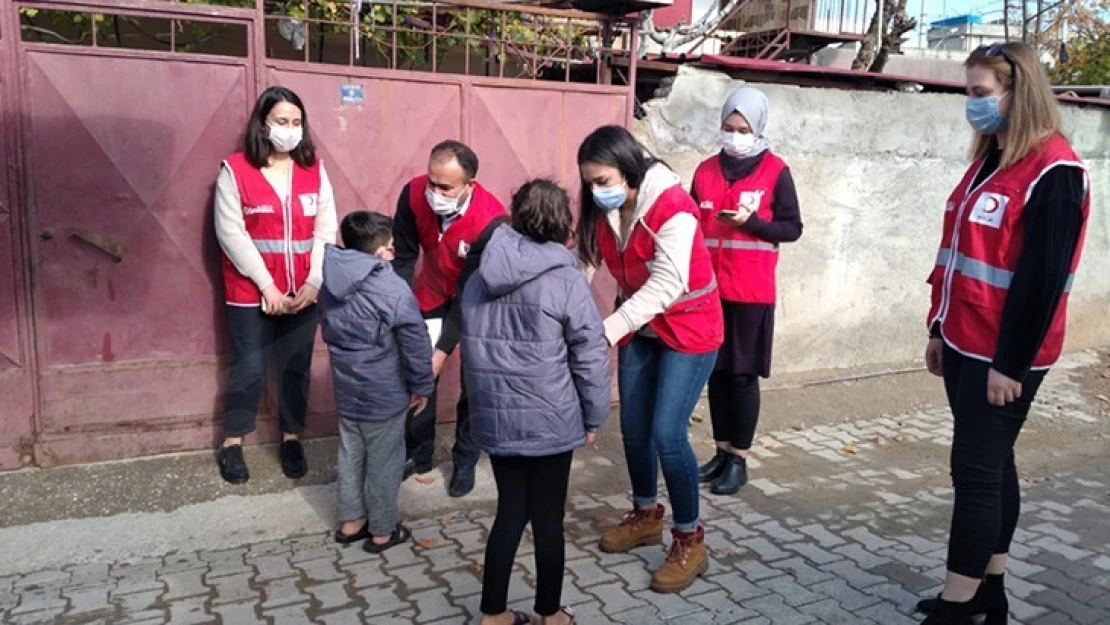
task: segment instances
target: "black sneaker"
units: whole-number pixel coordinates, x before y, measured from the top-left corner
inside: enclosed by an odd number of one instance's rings
[[[300,441],[295,439],[291,439],[282,442],[280,448],[280,455],[283,473],[290,479],[298,479],[303,477],[307,474],[308,470],[303,447]]]
[[[456,466],[454,469],[448,491],[449,496],[455,498],[463,497],[471,492],[475,486],[475,468],[472,464],[471,466]]]
[[[241,445],[233,445],[219,448],[217,456],[218,464],[221,476],[226,482],[233,484],[242,484],[247,482],[250,477],[248,468],[245,461]]]

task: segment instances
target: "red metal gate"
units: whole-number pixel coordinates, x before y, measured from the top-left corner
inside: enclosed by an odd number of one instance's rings
[[[16,468],[30,458],[32,435],[33,398],[32,389],[33,366],[29,344],[30,330],[24,273],[20,202],[14,182],[16,176],[15,145],[18,140],[19,112],[9,98],[15,89],[14,52],[19,29],[14,28],[9,15],[0,13],[0,152],[6,165],[0,173],[0,397],[4,398],[0,412],[0,470]]]
[[[6,51],[20,74],[0,91],[6,111],[22,113],[21,156],[15,156],[25,211],[19,221],[28,240],[37,363],[35,463],[43,466],[210,446],[216,439],[225,337],[218,248],[212,233],[212,190],[219,160],[237,149],[245,119],[259,90],[270,83],[288,86],[303,96],[342,214],[364,207],[391,214],[400,188],[423,169],[429,148],[443,138],[458,137],[472,145],[482,159],[480,178],[502,198],[527,177],[544,175],[577,185],[574,150],[585,134],[600,124],[625,122],[629,116],[631,88],[517,80],[275,60],[262,53],[267,18],[259,1],[257,10],[201,7],[143,0],[81,2],[16,2],[4,18],[15,21],[19,9],[63,8],[90,11],[94,44],[99,14],[123,12],[137,20],[181,20],[240,29],[245,54],[201,54],[173,49],[162,51],[18,41],[18,27],[5,30]],[[27,389],[27,366],[18,349],[22,316],[6,313],[0,300],[0,333],[0,393],[21,380]],[[310,431],[317,434],[334,432],[326,353],[319,344],[312,387]],[[3,413],[0,468],[14,466],[12,450],[33,434],[17,423],[30,424],[30,392],[24,388],[27,410]],[[24,289],[4,250],[20,251],[19,245],[0,246],[0,288]],[[260,437],[272,440],[277,434],[268,405],[260,413]],[[362,87],[362,102],[342,101],[341,88]],[[458,374],[449,369],[444,386],[454,389]],[[442,410],[448,415],[454,398],[448,390]]]

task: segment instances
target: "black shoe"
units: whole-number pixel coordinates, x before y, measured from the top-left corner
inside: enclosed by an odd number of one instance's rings
[[[242,484],[247,482],[250,477],[248,468],[245,461],[241,445],[232,445],[219,448],[217,456],[218,464],[221,476],[226,482],[233,484]]]
[[[1008,620],[1009,607],[1004,585],[1004,575],[987,575],[971,601],[971,614],[976,617],[986,615],[983,625],[1005,625]],[[919,613],[927,615],[932,613],[936,607],[939,600],[939,594],[937,597],[924,599],[918,602],[915,609]]]
[[[730,454],[726,451],[718,448],[715,455],[707,462],[699,467],[699,482],[706,483],[716,480],[724,471]]]
[[[467,465],[460,466],[456,465],[451,480],[448,490],[449,497],[457,498],[462,497],[470,493],[475,488],[475,469],[474,465],[465,466]]]
[[[972,612],[972,601],[958,603],[946,601],[938,597],[933,606],[933,610],[920,625],[976,625]]]
[[[746,460],[738,455],[730,454],[723,472],[711,485],[710,492],[716,495],[732,495],[737,493],[747,482],[747,475]]]
[[[300,441],[295,439],[282,441],[280,448],[280,456],[283,473],[290,479],[298,479],[303,477],[307,474],[308,470],[303,447]]]

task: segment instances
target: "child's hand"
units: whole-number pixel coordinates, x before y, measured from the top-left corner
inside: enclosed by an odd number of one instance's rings
[[[413,411],[414,414],[419,414],[423,412],[427,406],[428,402],[428,397],[414,395],[411,396],[410,407]]]

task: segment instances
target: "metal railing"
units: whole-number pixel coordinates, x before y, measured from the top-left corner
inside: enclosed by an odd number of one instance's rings
[[[478,0],[381,1],[277,0],[212,0],[205,4],[183,1],[120,0],[111,3],[100,0],[22,1],[19,12],[23,40],[47,44],[119,48],[243,57],[253,48],[255,55],[274,60],[496,77],[608,83],[611,57],[626,54],[634,42],[635,20],[594,13]],[[250,41],[245,22],[255,23],[255,41]]]

